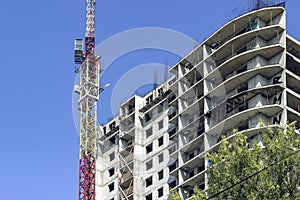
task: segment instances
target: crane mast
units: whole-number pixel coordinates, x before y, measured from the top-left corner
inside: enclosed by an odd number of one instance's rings
[[[98,61],[100,57],[95,54],[95,28],[96,0],[86,0],[86,20],[85,45],[85,51],[83,54],[82,40],[78,39],[75,40],[75,63],[81,66],[76,70],[80,75],[80,84],[78,89],[79,97],[78,103],[80,114],[80,150],[79,157],[80,155],[79,166],[79,191],[78,200],[95,200],[96,168],[96,157],[97,153],[96,145],[98,125],[97,120],[97,102],[99,99],[99,79],[100,69]]]

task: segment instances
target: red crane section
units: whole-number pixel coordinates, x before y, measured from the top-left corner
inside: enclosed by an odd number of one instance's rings
[[[85,51],[83,54],[83,44],[82,40],[78,39],[75,40],[75,64],[82,64],[76,70],[80,75],[80,84],[77,91],[80,95],[78,102],[80,113],[80,150],[79,173],[79,193],[78,200],[95,200],[96,176],[96,161],[97,151],[96,146],[98,125],[97,120],[97,102],[99,99],[99,77],[100,69],[98,59],[99,61],[99,56],[95,55],[95,34],[96,0],[86,0],[86,21],[85,44]]]

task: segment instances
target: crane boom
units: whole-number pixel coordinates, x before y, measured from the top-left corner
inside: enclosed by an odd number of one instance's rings
[[[97,102],[99,99],[99,74],[100,70],[99,65],[99,56],[95,55],[94,48],[95,50],[95,36],[96,0],[86,0],[86,21],[85,44],[85,52],[78,72],[80,73],[80,80],[79,93],[80,97],[78,102],[80,113],[80,146],[79,177],[79,200],[95,200],[96,170],[96,157],[97,153],[96,148],[97,132],[98,128],[97,117]]]

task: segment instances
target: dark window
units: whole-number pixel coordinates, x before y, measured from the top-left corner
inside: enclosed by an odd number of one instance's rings
[[[193,170],[189,172],[189,176],[190,178],[194,176],[194,170]]]
[[[163,170],[159,172],[158,173],[158,180],[162,180],[163,178]]]
[[[115,127],[116,123],[114,122],[112,122],[109,126],[112,131]]]
[[[189,159],[190,160],[194,158],[194,152],[193,152],[188,155]]]
[[[205,170],[205,166],[203,165],[201,166],[199,166],[198,169],[198,173],[199,173]]]
[[[215,49],[219,46],[218,43],[214,42],[212,43],[211,43],[210,47],[211,45],[211,48]]]
[[[109,155],[110,161],[114,160],[115,158],[115,152],[114,152],[110,154]]]
[[[163,136],[159,138],[158,141],[158,146],[162,146],[163,144]]]
[[[158,189],[158,197],[162,197],[163,195],[163,187],[162,187]]]
[[[199,189],[204,190],[205,188],[205,184],[203,184],[199,186]]]
[[[237,49],[236,55],[240,54],[248,50],[247,47],[247,45],[243,47],[238,50]]]
[[[158,154],[158,157],[159,163],[163,162],[163,154],[162,152],[159,156]]]
[[[189,197],[191,197],[194,193],[193,189],[190,189],[189,192]]]
[[[147,200],[152,200],[152,193],[150,194],[145,197],[146,199]]]
[[[169,137],[173,136],[177,131],[176,127],[175,126],[172,128],[173,127],[169,128],[168,133],[169,133]]]
[[[115,135],[108,140],[113,144],[117,143],[116,142],[116,135]]]
[[[163,111],[163,107],[160,103],[160,105],[158,105],[157,109],[159,114],[160,113]]]
[[[147,122],[151,120],[151,117],[149,113],[146,113],[144,118],[145,122]]]
[[[151,184],[152,186],[152,176],[146,179],[146,187],[150,186]]]
[[[188,61],[186,61],[184,65],[185,65],[186,68],[190,70],[192,67],[193,69],[193,65]]]
[[[153,163],[151,159],[150,162],[149,160],[146,164],[146,170],[148,170],[152,168],[153,167]]]
[[[163,94],[163,88],[159,88],[161,89],[158,89],[158,96],[162,96]]]
[[[146,147],[146,152],[147,154],[151,152],[152,152],[153,148],[153,144],[152,143],[147,146]]]
[[[152,128],[153,127],[149,128],[150,129],[146,130],[146,138],[150,137],[153,133]]]
[[[168,101],[169,103],[176,99],[176,95],[173,93],[171,93],[168,98]]]
[[[151,103],[153,99],[152,95],[147,98],[146,99],[146,104],[147,104]]]
[[[169,166],[169,170],[170,172],[176,169],[177,167],[177,163],[176,162],[174,163]]]
[[[238,93],[242,92],[246,90],[248,90],[248,83],[247,82],[243,84],[238,88],[237,92],[238,90]]]
[[[112,192],[114,189],[114,183],[110,183],[112,184],[108,185],[109,189],[109,192]]]
[[[109,175],[110,177],[114,175],[115,173],[115,172],[114,168],[110,168],[112,169],[109,169]]]
[[[133,105],[128,105],[128,113],[130,114],[135,110],[135,106]]]
[[[242,67],[237,70],[237,74],[247,71],[247,65],[246,65]]]
[[[163,121],[162,119],[159,123],[158,121],[158,128],[159,130],[163,128]]]
[[[172,188],[176,187],[176,180],[175,180],[171,182],[170,182],[169,186],[171,187],[169,188]]]

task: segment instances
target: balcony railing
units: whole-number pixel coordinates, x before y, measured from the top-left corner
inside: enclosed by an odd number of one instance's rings
[[[191,142],[192,141],[202,135],[205,131],[203,126],[199,126],[199,129],[198,127],[197,132],[190,133],[186,134],[185,138],[183,142],[183,146],[184,145]]]

